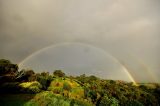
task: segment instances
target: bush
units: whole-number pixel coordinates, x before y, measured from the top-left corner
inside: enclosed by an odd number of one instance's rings
[[[53,91],[53,93],[57,94],[61,94],[62,92],[62,88],[55,88],[51,91]]]
[[[55,70],[53,73],[54,76],[60,77],[64,77],[65,76],[65,72],[64,74],[61,70]]]
[[[16,77],[17,81],[23,82],[21,81],[27,81],[25,82],[32,81],[36,81],[36,79],[37,79],[35,74],[33,70],[24,70],[26,69],[21,70],[17,75],[17,79]]]
[[[27,91],[27,93],[32,93],[33,94],[38,93],[42,90],[40,88],[36,86],[31,86],[33,87],[29,87]]]
[[[119,106],[119,101],[113,97],[110,98],[106,95],[104,95],[104,96],[101,100],[99,105],[97,106]]]
[[[34,101],[40,106],[71,106],[69,105],[70,103],[69,99],[65,99],[64,97],[58,96],[53,95],[52,92],[50,92],[44,91],[46,92],[42,92],[36,95],[36,97],[34,98],[37,98],[32,100]]]
[[[96,100],[97,98],[97,92],[93,90],[91,90],[87,93],[90,93],[88,95],[92,100],[93,104]]]
[[[42,85],[42,89],[47,90],[48,87],[53,79],[51,76],[41,76],[41,75],[37,77],[37,81]]]
[[[12,64],[9,60],[1,59],[0,60],[0,75],[10,74],[13,75],[14,74],[15,75],[18,71],[18,65],[16,64]]]
[[[126,106],[144,106],[142,103],[136,100],[131,100],[133,101],[128,101],[126,104]]]
[[[18,85],[21,87],[20,91],[24,93],[34,93],[32,94],[36,93],[39,93],[40,92],[42,87],[40,83],[36,81],[32,82],[25,82]]]
[[[9,60],[1,59],[0,60],[0,82],[1,84],[7,82],[14,82],[16,78],[16,74],[18,73],[18,65],[16,64],[12,64]]]
[[[71,85],[69,83],[65,82],[63,84],[63,89],[69,91],[71,90]]]

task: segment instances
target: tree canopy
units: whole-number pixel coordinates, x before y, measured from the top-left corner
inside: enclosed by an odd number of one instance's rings
[[[64,71],[63,73],[62,70],[55,70],[53,73],[54,76],[60,77],[64,77],[65,75]]]

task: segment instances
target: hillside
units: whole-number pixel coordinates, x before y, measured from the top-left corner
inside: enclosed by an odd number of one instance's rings
[[[160,84],[154,83],[138,83],[135,86],[133,82],[128,82],[117,80],[106,80],[98,78],[95,76],[86,76],[85,74],[78,76],[66,76],[62,70],[57,70],[53,71],[53,74],[49,74],[48,72],[36,73],[32,70],[26,70],[18,71],[18,66],[8,61],[1,60],[0,65],[0,105],[5,106],[156,106],[160,105]]]

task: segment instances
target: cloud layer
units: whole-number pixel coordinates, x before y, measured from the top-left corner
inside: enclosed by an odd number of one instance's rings
[[[27,56],[34,52],[52,44],[67,42],[77,42],[89,44],[105,50],[114,56],[118,59],[129,68],[134,76],[139,76],[143,79],[143,74],[146,70],[150,71],[160,77],[160,71],[159,73],[160,65],[159,57],[160,51],[160,29],[160,16],[159,12],[160,8],[160,4],[159,0],[81,0],[77,1],[73,0],[33,0],[0,0],[0,50],[1,48],[0,57],[3,58],[7,58],[13,61],[18,63],[23,60]]]

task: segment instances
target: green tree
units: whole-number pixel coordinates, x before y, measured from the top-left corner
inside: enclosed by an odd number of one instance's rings
[[[92,75],[90,77],[89,75],[89,80],[94,81],[98,80],[98,78],[96,76]]]
[[[49,76],[49,72],[43,72],[42,71],[41,76],[47,76],[45,77]]]
[[[53,73],[54,76],[60,77],[64,77],[65,75],[64,71],[63,73],[62,70],[55,70]]]
[[[1,59],[0,60],[0,75],[6,75],[7,74],[12,75],[16,75],[18,71],[18,65],[16,64],[12,64],[9,60]]]
[[[104,95],[100,102],[101,103],[97,106],[119,106],[118,102],[119,104],[119,102],[116,98],[112,97],[109,98],[107,95]]]
[[[38,75],[37,77],[37,81],[42,85],[42,89],[47,90],[47,88],[48,88],[50,84],[53,79],[53,77],[51,76],[46,76]]]
[[[1,59],[0,60],[0,83],[10,82],[14,82],[16,78],[16,76],[18,72],[18,65],[16,64],[12,64],[9,60]]]
[[[37,79],[36,76],[36,75],[33,70],[28,70],[22,69],[17,75],[17,79],[16,77],[17,81],[35,81]]]
[[[89,93],[89,95],[88,95],[92,100],[93,103],[96,102],[97,96],[97,92],[94,90],[90,90]]]

